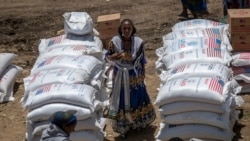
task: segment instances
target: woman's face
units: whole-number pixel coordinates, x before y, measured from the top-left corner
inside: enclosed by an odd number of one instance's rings
[[[129,21],[125,21],[125,23],[124,21],[121,27],[122,34],[124,38],[130,38],[132,33],[132,29],[133,31],[132,26],[132,25]]]

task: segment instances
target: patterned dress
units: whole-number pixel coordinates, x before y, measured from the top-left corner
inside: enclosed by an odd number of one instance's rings
[[[144,55],[144,47],[141,38],[132,35],[132,46],[131,51],[127,52],[123,52],[123,56],[121,60],[115,61],[114,62],[113,86],[112,93],[110,100],[110,106],[108,112],[108,116],[112,121],[112,126],[115,131],[121,134],[124,134],[131,129],[145,128],[149,124],[154,121],[156,115],[147,92],[144,80],[145,77],[143,69],[144,64],[146,63]],[[124,50],[122,40],[119,35],[112,38],[112,44],[108,50],[107,55],[111,55],[115,52]]]

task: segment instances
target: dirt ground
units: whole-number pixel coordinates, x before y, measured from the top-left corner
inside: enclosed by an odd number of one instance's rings
[[[62,15],[66,12],[77,11],[84,11],[89,13],[93,19],[95,23],[98,15],[117,13],[121,13],[122,18],[129,18],[133,20],[138,31],[138,35],[144,39],[147,46],[146,53],[148,61],[146,76],[147,87],[152,101],[155,101],[159,84],[159,78],[155,71],[155,62],[157,58],[154,50],[162,46],[162,36],[170,32],[173,25],[180,21],[177,15],[181,12],[181,7],[180,0],[0,0],[0,52],[11,52],[19,55],[13,64],[23,67],[24,71],[18,78],[15,85],[15,94],[14,92],[15,101],[2,104],[0,104],[0,141],[24,141],[26,129],[25,124],[25,120],[27,112],[23,110],[19,101],[23,95],[24,91],[23,78],[29,75],[29,72],[38,56],[38,46],[41,38],[50,38],[56,36],[57,31],[63,29],[63,19]],[[240,119],[239,124],[236,129],[237,132],[235,141],[250,141],[250,96],[246,94],[247,95],[243,95],[245,102],[243,106],[243,117]],[[129,133],[129,136],[124,140],[137,141],[153,141],[158,129],[160,121],[159,115],[157,112],[157,119],[153,122],[151,126],[144,130]],[[210,15],[205,18],[219,21],[222,17],[222,0],[210,0],[208,4]],[[115,132],[108,126],[106,130],[107,135],[104,141],[117,141],[121,140]]]

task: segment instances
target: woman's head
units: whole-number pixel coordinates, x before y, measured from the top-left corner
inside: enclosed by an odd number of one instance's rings
[[[75,111],[69,111],[65,112],[61,111],[59,111],[53,114],[53,116],[52,123],[59,127],[60,128],[65,132],[68,134],[69,134],[74,131],[75,127],[77,123],[77,119],[75,115],[73,115],[77,112]]]
[[[136,29],[133,24],[133,22],[129,19],[126,19],[122,20],[120,25],[118,29],[118,32],[121,37],[125,38],[129,38],[135,34],[136,33]]]

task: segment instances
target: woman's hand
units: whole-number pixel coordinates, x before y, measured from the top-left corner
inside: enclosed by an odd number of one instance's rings
[[[122,53],[118,52],[115,52],[115,53],[109,56],[109,58],[111,61],[116,60],[120,60],[122,57]]]

